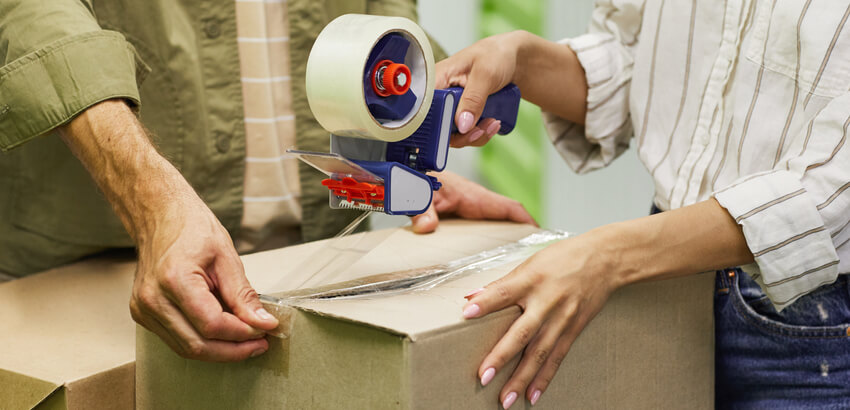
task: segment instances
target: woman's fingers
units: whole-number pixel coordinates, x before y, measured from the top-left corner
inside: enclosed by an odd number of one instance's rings
[[[527,389],[526,396],[533,405],[538,401],[544,391],[545,392],[558,370],[561,364],[567,355],[573,343],[578,336],[583,326],[570,326],[566,333],[562,335],[555,345],[552,351],[537,373]]]
[[[537,333],[543,321],[538,311],[534,310],[529,310],[524,313],[515,321],[507,332],[485,358],[479,368],[479,375],[482,385],[487,385],[494,375],[504,367],[504,365],[519,354]]]
[[[489,95],[497,91],[509,82],[504,80],[504,75],[498,70],[483,62],[477,64],[473,64],[470,70],[463,93],[458,104],[457,111],[455,120],[460,133],[468,133],[477,123],[482,113]],[[483,127],[482,134],[488,129]]]
[[[464,317],[469,318],[479,317],[515,304],[522,308],[523,312],[483,361],[477,373],[485,386],[511,360],[523,351],[521,360],[500,392],[499,399],[506,409],[525,396],[533,404],[538,401],[556,373],[560,364],[578,335],[600,310],[613,290],[612,284],[599,278],[603,271],[596,266],[587,267],[590,255],[578,240],[562,240],[535,254],[503,278],[492,283],[485,288],[472,291],[465,296],[468,301],[464,308]]]
[[[482,316],[515,304],[524,307],[524,302],[520,301],[520,298],[527,294],[530,288],[530,281],[523,275],[515,273],[522,267],[519,267],[506,276],[486,286],[483,291],[469,297],[467,302],[463,309],[463,315],[466,319],[470,319]]]
[[[450,143],[451,147],[458,148],[469,146],[483,146],[495,136],[501,128],[501,122],[493,118],[484,118],[467,132],[463,134],[458,133],[453,135]]]
[[[563,314],[559,312],[550,316],[524,350],[520,362],[503,388],[501,393],[502,403],[512,393],[523,394],[549,358],[562,335],[570,324],[573,315],[569,313]],[[533,397],[533,393],[525,395],[530,401]]]

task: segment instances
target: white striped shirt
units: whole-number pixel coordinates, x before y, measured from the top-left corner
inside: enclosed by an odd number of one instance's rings
[[[677,208],[715,197],[741,226],[756,263],[746,268],[779,310],[817,287],[833,282],[839,273],[850,273],[850,144],[844,144],[850,119],[850,25],[846,25],[850,9],[849,1],[701,0],[597,0],[588,34],[563,41],[577,53],[589,83],[586,126],[580,126],[546,113],[546,125],[553,142],[570,166],[580,173],[606,166],[632,144],[656,184],[655,203],[662,209]]]

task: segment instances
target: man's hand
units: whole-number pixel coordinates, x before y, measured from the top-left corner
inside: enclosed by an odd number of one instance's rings
[[[441,189],[435,192],[432,204],[426,212],[412,218],[413,230],[417,233],[429,233],[435,230],[439,222],[439,217],[449,217],[454,216],[466,219],[503,220],[537,225],[532,217],[519,202],[503,196],[489,190],[480,185],[451,172],[446,171],[435,174],[443,185]]]
[[[89,171],[112,205],[138,246],[139,258],[130,307],[134,320],[159,336],[182,357],[214,361],[235,361],[262,354],[268,347],[264,332],[277,327],[277,320],[262,308],[257,295],[246,279],[241,262],[225,229],[176,169],[156,151],[147,138],[145,131],[124,102],[112,100],[93,106],[59,130],[62,138]]]
[[[169,222],[161,223],[150,239],[139,244],[139,263],[130,306],[133,319],[160,336],[171,348],[183,357],[214,361],[235,361],[259,355],[268,349],[268,342],[263,338],[266,330],[274,329],[278,321],[263,309],[256,293],[245,277],[242,264],[226,231],[203,203],[196,201],[175,207],[167,216]]]

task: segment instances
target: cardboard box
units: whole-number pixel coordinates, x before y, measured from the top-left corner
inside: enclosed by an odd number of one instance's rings
[[[104,258],[79,263],[10,282],[0,284],[0,409],[134,409],[134,338],[135,326],[129,314],[128,304],[133,277],[134,263],[121,258]]]
[[[265,355],[239,363],[221,364],[184,360],[169,350],[157,337],[139,327],[137,334],[137,404],[140,409],[266,409],[498,408],[498,394],[516,360],[487,387],[481,388],[475,374],[481,360],[520,312],[514,307],[475,321],[461,319],[462,295],[509,272],[515,264],[472,274],[428,290],[368,299],[316,300],[278,311],[286,338],[271,338],[270,349]],[[577,340],[557,376],[536,407],[564,409],[623,408],[713,408],[713,340],[712,305],[713,277],[699,274],[689,278],[636,285],[619,291]],[[534,228],[503,223],[443,222],[435,235],[415,235],[404,229],[393,230],[387,240],[333,281],[442,263],[514,241],[529,234]],[[251,255],[243,258],[249,278],[260,291],[281,290],[268,288],[286,274],[297,279],[301,273],[291,271],[314,253],[321,242]],[[528,403],[522,399],[513,408],[529,408]]]

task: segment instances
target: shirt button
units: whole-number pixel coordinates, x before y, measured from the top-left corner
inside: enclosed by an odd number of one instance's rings
[[[218,38],[221,34],[221,29],[219,24],[216,19],[209,19],[204,23],[204,27],[203,29],[205,34],[208,38],[213,39]]]
[[[223,154],[229,151],[231,147],[231,135],[222,132],[217,134],[216,139],[216,148],[219,152]]]

